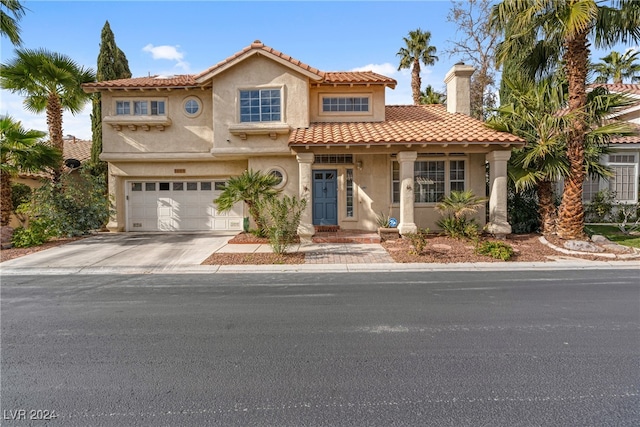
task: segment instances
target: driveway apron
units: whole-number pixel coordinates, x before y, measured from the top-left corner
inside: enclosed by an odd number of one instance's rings
[[[1,263],[3,268],[132,268],[140,267],[153,268],[169,268],[179,266],[200,264],[213,252],[224,246],[233,235],[228,233],[220,234],[208,232],[204,233],[119,233],[101,234]]]

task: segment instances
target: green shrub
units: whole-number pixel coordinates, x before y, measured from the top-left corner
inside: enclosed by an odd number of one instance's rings
[[[25,212],[32,218],[48,218],[53,234],[60,236],[77,236],[85,234],[92,230],[100,229],[108,220],[110,213],[109,201],[106,192],[106,183],[103,176],[93,176],[83,171],[78,178],[67,175],[63,175],[58,183],[49,182],[34,191],[32,200]]]
[[[55,231],[52,227],[50,221],[43,218],[35,218],[30,221],[28,228],[21,227],[15,228],[12,238],[12,243],[14,247],[22,248],[40,245],[46,242],[55,235]]]
[[[285,196],[278,198],[269,198],[260,203],[259,210],[265,226],[270,245],[276,254],[284,254],[289,246],[295,241],[297,234],[297,229],[300,223],[301,216],[307,204],[307,200],[294,197]]]
[[[489,256],[495,259],[500,259],[506,261],[510,259],[513,255],[513,250],[511,246],[503,242],[495,241],[485,241],[477,245],[476,250],[475,250],[477,254]]]
[[[382,211],[377,215],[376,216],[376,222],[378,226],[378,227],[385,228],[389,228],[390,226],[390,215],[385,215]]]
[[[467,238],[476,239],[479,235],[479,230],[473,218],[469,219],[466,215],[475,214],[486,202],[485,198],[475,196],[471,190],[465,191],[453,191],[439,202],[436,206],[436,210],[442,214],[447,216],[437,222],[437,225],[442,228],[445,234],[451,237],[458,238]]]
[[[427,245],[427,236],[430,229],[418,229],[416,233],[407,233],[403,235],[403,238],[407,238],[410,242],[413,248],[410,253],[417,255],[422,254]]]
[[[610,222],[612,219],[612,215],[615,202],[615,193],[607,189],[597,192],[592,198],[590,202],[585,205],[585,218],[586,222]]]
[[[507,204],[508,220],[512,227],[512,232],[516,234],[532,233],[540,231],[540,218],[538,210],[538,202],[535,188],[518,191],[510,184],[509,186]]]
[[[478,226],[473,219],[468,219],[464,217],[458,218],[449,216],[437,221],[437,225],[443,230],[444,234],[450,237],[459,239],[466,238],[474,240],[478,238],[480,234],[480,231]]]

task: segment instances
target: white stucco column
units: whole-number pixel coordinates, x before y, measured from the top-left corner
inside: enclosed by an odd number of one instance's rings
[[[417,233],[417,227],[414,218],[414,164],[417,158],[417,152],[412,151],[397,153],[397,159],[399,163],[400,195],[400,217],[398,226],[399,232],[402,235],[409,233]]]
[[[108,167],[109,178],[108,181],[108,191],[110,203],[115,202],[115,212],[110,216],[109,221],[106,226],[107,229],[112,232],[121,232],[125,231],[126,213],[126,201],[123,177],[113,174],[113,167],[109,162]]]
[[[299,199],[307,199],[307,205],[301,217],[301,220],[297,230],[301,243],[306,244],[312,243],[312,237],[315,233],[315,229],[313,225],[312,210],[312,191],[313,185],[312,178],[312,166],[315,157],[314,153],[301,153],[296,155],[299,167]]]
[[[485,159],[489,162],[490,172],[490,188],[489,211],[489,222],[486,229],[491,233],[498,236],[503,236],[511,233],[512,229],[507,219],[507,162],[511,156],[511,150],[504,150],[500,151],[494,151],[487,154]]]

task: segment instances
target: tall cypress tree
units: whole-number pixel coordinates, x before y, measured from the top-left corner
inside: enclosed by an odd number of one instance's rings
[[[118,48],[115,41],[115,37],[111,29],[108,21],[106,21],[101,33],[100,51],[97,60],[97,81],[103,81],[130,78],[131,74],[126,56],[122,50]],[[93,99],[93,110],[91,115],[92,129],[92,141],[91,162],[96,166],[100,164],[99,156],[102,151],[102,128],[101,97],[101,93],[95,93]]]

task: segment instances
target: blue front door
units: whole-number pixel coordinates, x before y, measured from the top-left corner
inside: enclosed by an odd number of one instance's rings
[[[337,225],[337,174],[336,170],[313,170],[313,225]]]

